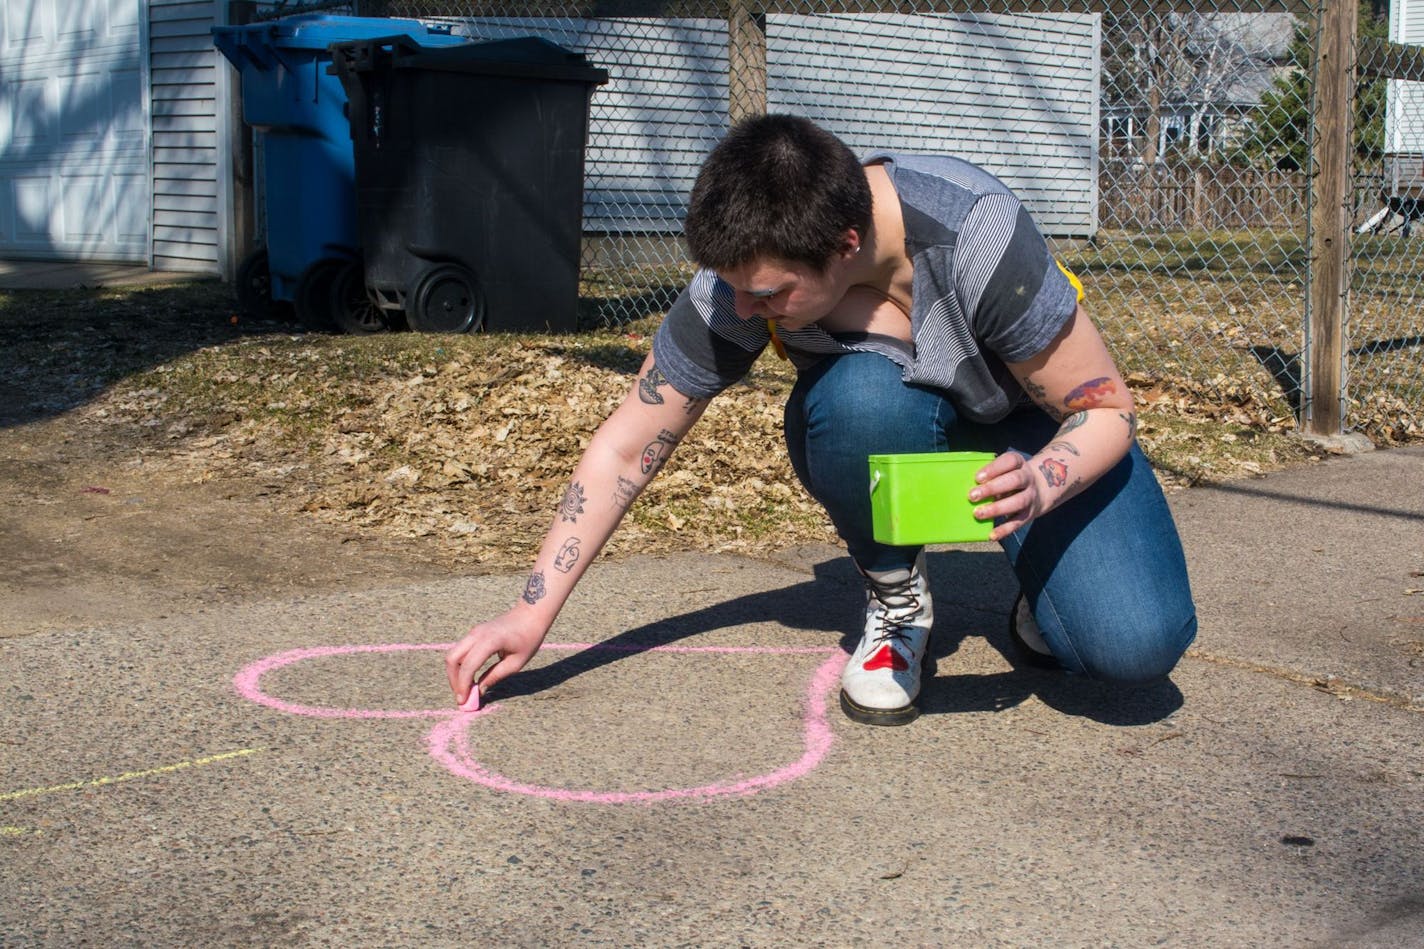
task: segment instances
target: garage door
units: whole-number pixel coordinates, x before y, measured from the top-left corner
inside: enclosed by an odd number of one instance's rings
[[[0,256],[147,262],[150,194],[139,0],[0,0],[0,217]]]

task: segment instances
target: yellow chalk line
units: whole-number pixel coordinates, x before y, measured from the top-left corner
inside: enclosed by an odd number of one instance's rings
[[[153,768],[50,786],[0,793],[0,802],[11,801],[28,797],[87,788],[95,788],[142,778],[171,773],[253,754],[262,749],[246,748],[196,759],[174,763]]]

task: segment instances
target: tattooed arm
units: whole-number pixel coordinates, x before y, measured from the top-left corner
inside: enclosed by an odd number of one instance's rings
[[[978,474],[979,486],[970,492],[971,500],[992,497],[997,500],[976,510],[981,519],[1007,517],[1007,522],[996,526],[991,537],[997,541],[1079,493],[1119,462],[1128,451],[1136,435],[1136,417],[1132,397],[1091,319],[1079,308],[1056,339],[1043,351],[1027,361],[1007,365],[1032,399],[1062,424],[1053,440],[1027,461],[1012,451],[999,456]]]
[[[519,599],[507,613],[477,625],[447,653],[446,664],[450,685],[459,705],[466,700],[476,676],[491,657],[498,659],[478,680],[482,691],[522,668],[540,647],[557,614],[593,558],[598,554],[635,498],[665,464],[677,444],[700,417],[708,402],[684,397],[671,387],[649,354],[625,402],[598,428],[560,497],[555,515]]]

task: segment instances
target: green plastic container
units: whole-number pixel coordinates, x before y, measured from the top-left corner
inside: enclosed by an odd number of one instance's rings
[[[974,484],[974,474],[994,458],[994,454],[982,452],[939,452],[931,453],[869,455],[870,489],[874,537],[877,542],[900,546],[988,541],[994,525],[991,520],[981,521],[973,517],[974,506],[966,497]]]

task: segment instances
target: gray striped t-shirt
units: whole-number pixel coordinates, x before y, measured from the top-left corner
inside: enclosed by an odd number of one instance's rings
[[[1054,261],[1041,234],[1017,198],[998,178],[965,161],[949,157],[881,153],[869,155],[865,163],[883,162],[899,196],[913,272],[911,318],[913,347],[891,337],[861,333],[828,333],[815,324],[799,330],[778,330],[789,357],[798,368],[805,368],[829,354],[869,351],[881,353],[901,366],[905,382],[942,388],[965,417],[982,423],[1000,420],[1024,395],[1003,363],[1022,361],[1040,352],[1056,337],[1076,309],[1077,291]],[[710,398],[743,377],[771,339],[765,320],[742,320],[735,315],[733,290],[709,270],[701,270],[673,305],[654,338],[654,361],[673,387],[686,397]]]

